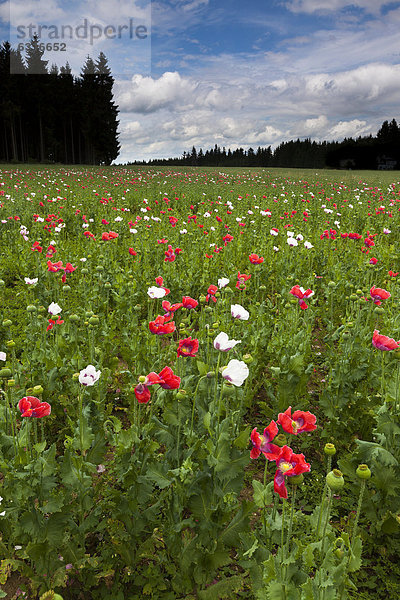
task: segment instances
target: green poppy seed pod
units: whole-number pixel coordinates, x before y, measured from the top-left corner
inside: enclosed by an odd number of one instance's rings
[[[26,389],[26,394],[27,396],[35,394],[34,393],[34,388],[32,387]]]
[[[358,478],[363,480],[368,479],[371,477],[371,472],[369,468],[366,464],[360,464],[356,470],[356,474]]]
[[[287,479],[288,483],[293,486],[302,484],[304,480],[304,476],[301,472],[301,474],[293,476],[289,476]]]
[[[110,282],[106,282],[104,285],[104,286],[106,289],[110,289],[112,286]]]
[[[14,387],[15,385],[15,380],[13,379],[9,379],[7,382],[7,386],[10,387]]]
[[[142,384],[145,383],[146,379],[146,376],[139,376],[138,380],[140,384],[141,382]]]
[[[374,313],[379,314],[384,314],[384,309],[381,307],[378,306],[374,308]]]
[[[12,376],[12,373],[10,369],[8,368],[4,368],[0,369],[0,378],[8,378]]]
[[[298,300],[294,298],[291,298],[289,301],[289,303],[293,305],[297,305],[298,304]]]
[[[7,319],[3,321],[3,326],[8,327],[10,327],[12,325],[12,321],[9,319]]]
[[[224,288],[224,292],[227,294],[233,294],[233,292],[232,288],[231,288],[228,286]]]
[[[247,365],[251,364],[254,360],[251,354],[247,353],[242,358],[242,359]]]
[[[208,371],[206,375],[208,379],[211,379],[215,377],[215,373],[214,371],[210,371],[209,373]]]
[[[139,304],[136,304],[134,307],[134,311],[136,312],[140,312],[142,308],[143,307]]]
[[[283,434],[279,434],[274,438],[273,443],[280,447],[282,447],[286,445],[287,439],[285,435]]]
[[[199,302],[202,304],[204,304],[206,300],[206,297],[204,295],[200,295],[199,298]]]
[[[358,296],[362,296],[363,295],[363,291],[360,289],[358,289],[357,288],[356,293]]]
[[[264,285],[260,285],[259,288],[259,290],[264,291],[268,290],[266,289],[268,288]]]
[[[95,315],[93,315],[93,316],[89,318],[89,324],[93,326],[98,325],[99,323],[99,318]]]
[[[37,385],[33,387],[33,394],[36,395],[41,395],[43,393],[44,389],[41,385]]]
[[[27,308],[27,312],[30,313],[36,313],[37,311],[37,310],[36,306],[32,305],[28,305]]]
[[[365,304],[365,299],[360,297],[358,300],[359,304],[363,304],[361,305]]]
[[[0,279],[0,287],[4,287],[5,285],[5,284],[4,280]]]
[[[357,300],[358,296],[356,294],[352,293],[349,297],[349,299],[353,301],[356,300]]]
[[[328,285],[329,288],[333,288],[336,287],[336,283],[332,281],[329,281],[327,285]]]
[[[184,329],[185,327],[185,325],[182,321],[179,325],[179,329]]]
[[[350,329],[354,328],[355,325],[354,322],[350,322],[347,324],[347,328]]]
[[[333,443],[326,443],[324,449],[324,453],[329,456],[332,456],[336,454],[336,449]]]
[[[14,340],[10,340],[6,342],[6,346],[9,348],[11,348],[15,347],[16,343],[15,344]]]
[[[65,285],[62,287],[63,291],[66,291],[67,292],[71,290],[71,287],[69,285]]]
[[[43,313],[46,312],[46,308],[42,305],[38,308],[39,313]]]
[[[89,310],[90,311],[86,311],[85,314],[85,318],[88,319],[94,315],[93,311]]]
[[[329,473],[328,473],[326,477],[326,481],[328,486],[333,492],[341,490],[344,486],[344,479],[342,474],[340,470],[336,469],[334,469]]]
[[[346,340],[350,338],[351,336],[350,332],[348,331],[343,331],[342,334],[342,339]]]
[[[204,310],[206,311],[204,312],[211,313],[213,310],[211,306],[206,306]]]
[[[96,267],[96,271],[99,272],[100,272],[104,271],[104,267],[101,265],[97,265]]]
[[[218,322],[216,322],[212,324],[212,328],[214,329],[218,329],[220,325],[220,323]]]
[[[290,304],[289,302],[286,302],[284,306],[285,306],[286,309],[289,309],[291,305]]]
[[[89,273],[89,272],[88,268],[85,267],[81,269],[81,273],[85,275]]]
[[[69,320],[73,323],[76,323],[80,321],[80,319],[78,315],[74,314],[73,314],[69,316]]]
[[[219,291],[218,290],[215,294],[215,297],[218,298],[221,296],[221,292]]]
[[[76,380],[79,378],[79,373],[77,372],[76,374],[75,372],[72,376],[73,379]]]
[[[223,386],[222,393],[223,397],[231,397],[235,395],[235,386],[232,385],[228,383],[224,383]]]
[[[187,391],[183,389],[181,389],[177,392],[176,397],[179,401],[180,400],[184,399],[187,395]]]

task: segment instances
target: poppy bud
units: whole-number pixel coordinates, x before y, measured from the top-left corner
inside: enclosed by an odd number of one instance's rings
[[[336,469],[335,469],[328,473],[326,477],[326,481],[328,486],[333,492],[338,491],[344,487],[344,479],[342,474],[340,470]]]
[[[231,397],[235,395],[235,387],[232,385],[228,383],[224,383],[223,386],[222,393],[223,397]]]
[[[8,378],[12,376],[12,373],[10,369],[8,368],[4,368],[0,369],[0,378]]]
[[[215,377],[215,372],[213,371],[211,371],[206,374],[206,375],[208,379],[211,379]]]
[[[268,290],[267,289],[265,285],[260,285],[259,288],[259,290],[264,291]]]
[[[293,486],[302,484],[304,480],[304,476],[302,473],[297,475],[288,477],[287,480],[289,484]]]
[[[326,443],[324,449],[324,453],[329,456],[332,456],[336,454],[336,449],[333,443]]]
[[[3,321],[3,326],[8,327],[10,327],[12,325],[12,321],[9,319],[7,319]]]
[[[243,361],[247,364],[251,364],[253,361],[254,360],[251,354],[245,354],[242,358]]]
[[[36,313],[37,311],[37,310],[36,306],[32,305],[28,305],[27,308],[27,312],[30,313]]]
[[[356,474],[358,478],[363,480],[365,479],[369,479],[371,476],[371,472],[369,468],[366,464],[360,464],[356,470]]]
[[[287,439],[285,435],[283,434],[278,434],[275,438],[273,443],[280,447],[282,447],[286,445]]]

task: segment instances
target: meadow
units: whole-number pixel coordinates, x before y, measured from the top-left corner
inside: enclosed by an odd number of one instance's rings
[[[0,598],[126,600],[207,600],[233,598],[252,600],[331,600],[399,598],[400,493],[400,253],[400,172],[116,167],[2,166],[0,175]]]

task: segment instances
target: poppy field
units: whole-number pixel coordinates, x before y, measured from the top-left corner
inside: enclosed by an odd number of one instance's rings
[[[251,600],[334,600],[399,597],[400,569],[395,559],[400,549],[400,227],[400,181],[398,172],[307,171],[271,169],[195,169],[132,167],[79,168],[7,166],[0,171],[0,598],[126,600],[212,600],[236,597]]]

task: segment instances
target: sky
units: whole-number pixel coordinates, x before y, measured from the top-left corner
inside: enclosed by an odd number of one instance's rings
[[[41,41],[50,45],[43,58],[61,67],[67,60],[77,75],[89,54],[95,60],[101,50],[107,56],[114,78],[114,99],[119,108],[119,136],[121,151],[116,163],[180,156],[194,147],[206,150],[217,144],[227,149],[275,146],[292,139],[338,140],[377,133],[384,120],[400,119],[400,3],[374,0],[218,0],[77,0],[12,0],[0,3],[0,39],[11,41],[13,46],[27,43],[31,34],[41,25]]]

